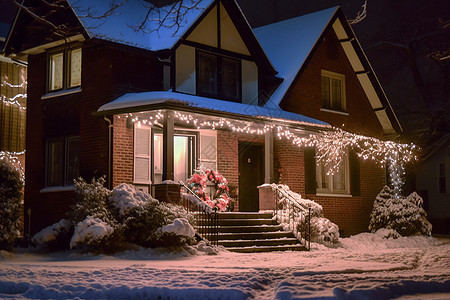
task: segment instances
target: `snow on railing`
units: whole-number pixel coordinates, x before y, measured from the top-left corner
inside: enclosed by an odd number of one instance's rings
[[[304,243],[314,241],[320,243],[337,243],[339,239],[339,227],[328,219],[323,217],[323,210],[321,205],[311,200],[302,198],[300,194],[291,191],[287,185],[277,184],[265,184],[262,186],[269,186],[276,193],[275,214],[278,222],[285,225],[287,230],[291,230],[300,242]]]
[[[294,235],[308,250],[310,249],[311,225],[310,226],[311,215],[321,211],[322,207],[313,201],[301,198],[299,194],[291,191],[287,185],[277,184],[265,184],[262,186],[270,186],[276,194],[275,211],[275,217],[279,223],[283,225],[283,230],[290,230]]]
[[[213,208],[208,205],[203,201],[183,182],[179,181],[180,186],[186,190],[186,193],[180,193],[181,195],[182,204],[185,208],[185,209],[194,214],[196,220],[196,224],[195,229],[197,233],[200,237],[208,242],[213,245],[217,245],[218,241],[218,218],[217,209]]]

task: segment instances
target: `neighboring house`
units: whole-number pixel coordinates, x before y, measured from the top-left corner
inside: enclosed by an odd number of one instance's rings
[[[87,18],[83,5],[97,5],[96,10],[101,11],[105,1],[73,1],[73,7],[61,13],[69,25],[64,40],[41,28],[41,24],[24,13],[20,13],[7,49],[8,54],[28,57],[29,70],[27,152],[25,207],[32,210],[31,225],[33,233],[62,218],[73,202],[73,179],[81,176],[87,179],[106,175],[110,187],[126,181],[149,191],[165,180],[187,180],[198,165],[217,170],[229,180],[237,211],[259,211],[257,186],[265,182],[282,182],[298,193],[323,205],[325,216],[337,223],[344,235],[366,231],[373,201],[386,182],[385,171],[372,162],[360,161],[350,150],[337,174],[328,176],[324,167],[315,163],[314,149],[298,147],[282,136],[288,131],[304,136],[336,126],[355,133],[381,138],[392,137],[401,132],[401,127],[367,59],[340,8],[334,8],[253,29],[234,0],[200,1],[199,9],[189,10],[177,27],[159,29],[149,33],[136,32],[129,26],[147,14],[140,1],[130,1],[106,19]]]
[[[424,207],[428,214],[428,218],[433,225],[433,233],[450,234],[450,134],[446,134],[440,140],[433,148],[423,159],[420,167],[416,175],[416,188],[419,193],[424,199]]]
[[[9,34],[12,20],[16,9],[10,3],[1,3],[2,11],[0,14],[0,158],[8,157],[23,176],[25,164],[25,156],[24,152],[25,148],[26,118],[27,82],[27,70],[26,63],[10,59],[4,55],[4,47]]]

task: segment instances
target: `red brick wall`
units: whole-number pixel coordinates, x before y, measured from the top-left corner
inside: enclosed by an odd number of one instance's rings
[[[333,126],[342,128],[347,131],[367,135],[379,137],[383,134],[381,125],[378,120],[368,99],[365,94],[344,51],[340,45],[333,30],[329,30],[315,52],[310,60],[306,62],[306,67],[303,71],[294,85],[287,98],[284,99],[280,105],[282,109],[314,118],[327,122]],[[321,106],[321,70],[329,71],[345,75],[346,105],[346,110],[349,115],[344,115],[320,110]]]
[[[45,187],[45,142],[48,137],[80,136],[80,175],[89,182],[93,176],[98,177],[108,174],[108,123],[100,116],[93,115],[100,106],[111,101],[128,92],[139,92],[153,90],[160,90],[162,85],[162,70],[160,62],[149,52],[108,42],[92,40],[83,44],[82,73],[82,92],[41,100],[42,96],[46,94],[47,53],[29,56],[28,75],[27,125],[26,164],[25,207],[25,228],[28,229],[27,208],[32,208],[31,223],[33,233],[63,218],[73,203],[73,192],[51,192],[41,193],[40,190]],[[126,172],[119,171],[112,174],[117,174],[118,178],[113,178],[114,183],[131,182],[129,169],[132,165],[132,150],[131,153],[131,163]],[[125,128],[119,124],[117,137],[128,138],[129,134],[124,134]],[[123,146],[119,143],[115,145],[119,150],[118,155],[131,152],[125,149],[119,149]],[[120,162],[117,170],[121,170]],[[127,146],[133,145],[127,141]]]
[[[133,171],[134,153],[133,144],[134,146],[133,127],[127,127],[127,118],[122,117],[114,116],[113,129],[113,187],[114,187],[122,183],[127,183],[131,184],[133,181]]]
[[[274,160],[275,174],[279,173],[279,183],[287,185],[291,188],[290,189],[301,194],[305,194],[305,176],[304,157],[303,150],[299,147],[294,145],[288,140],[275,138],[274,143]]]

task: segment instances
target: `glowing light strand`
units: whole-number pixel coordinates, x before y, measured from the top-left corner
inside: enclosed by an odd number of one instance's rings
[[[379,166],[383,168],[387,165],[391,182],[394,188],[395,193],[400,194],[404,176],[404,165],[411,161],[418,160],[415,154],[416,146],[413,144],[402,144],[391,141],[383,141],[379,139],[347,132],[339,128],[333,128],[330,130],[309,134],[309,136],[300,136],[284,126],[277,126],[273,124],[255,124],[251,122],[243,122],[246,124],[241,126],[235,124],[229,120],[222,118],[215,120],[202,121],[189,114],[178,112],[174,112],[175,118],[179,121],[195,127],[198,129],[228,129],[234,132],[261,135],[276,129],[276,136],[280,139],[287,139],[294,145],[301,147],[315,147],[316,151],[316,160],[317,164],[323,164],[327,171],[327,174],[334,174],[339,171],[347,154],[348,149],[353,149],[361,159],[375,161]],[[150,116],[142,121],[138,114],[126,114],[125,117],[132,118],[132,122],[141,122],[148,125],[155,124],[160,124],[157,122],[165,117],[159,110],[154,117]]]
[[[7,97],[4,95],[0,95],[0,100],[7,105],[15,105],[19,107],[19,109],[21,109],[26,110],[26,106],[21,105],[19,101],[21,97],[21,99],[27,99],[27,94],[25,93],[19,93],[12,97]],[[20,84],[15,85],[15,84],[8,83],[7,81],[3,81],[0,85],[5,86],[11,88],[26,88],[27,84],[27,81],[25,81]]]

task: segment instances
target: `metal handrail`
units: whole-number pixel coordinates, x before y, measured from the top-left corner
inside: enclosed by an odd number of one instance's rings
[[[276,195],[275,200],[275,215],[279,220],[278,208],[279,202],[279,194],[282,194],[287,201],[287,206],[289,222],[289,228],[300,242],[304,244],[304,246],[310,251],[311,233],[311,207],[303,205],[300,203],[289,194],[278,186],[278,185],[272,185],[272,189],[275,186],[275,191]],[[295,213],[302,215],[296,217]],[[283,221],[283,215],[280,221]]]
[[[190,212],[195,216],[195,221],[196,225],[195,227],[197,234],[201,239],[205,240],[208,244],[216,246],[218,245],[218,217],[217,208],[212,208],[209,206],[195,193],[183,182],[179,181],[180,186],[184,187],[184,189],[190,193],[197,201],[195,203],[191,198],[187,197],[181,199],[184,208]]]

